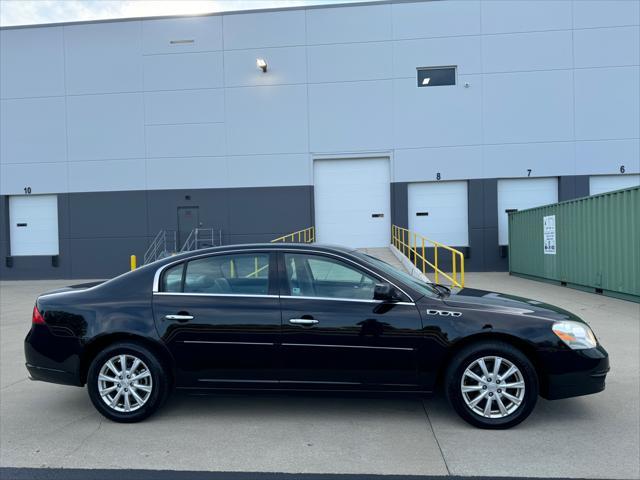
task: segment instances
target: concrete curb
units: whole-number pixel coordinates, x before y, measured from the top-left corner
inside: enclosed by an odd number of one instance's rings
[[[428,283],[432,283],[430,279],[423,274],[420,270],[416,268],[414,264],[403,254],[393,245],[388,246],[392,252],[410,274],[418,279]]]

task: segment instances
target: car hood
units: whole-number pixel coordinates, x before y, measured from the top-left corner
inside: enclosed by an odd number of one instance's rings
[[[500,293],[475,289],[465,288],[443,299],[448,306],[460,308],[477,310],[502,314],[530,316],[556,321],[561,320],[573,320],[583,322],[580,318],[570,312],[553,305],[531,299]]]

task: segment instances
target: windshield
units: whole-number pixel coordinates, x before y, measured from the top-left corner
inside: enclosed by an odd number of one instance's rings
[[[433,297],[439,297],[438,291],[427,283],[422,281],[406,272],[402,271],[383,261],[370,255],[355,251],[355,255],[364,259],[390,276],[406,284],[421,294]]]

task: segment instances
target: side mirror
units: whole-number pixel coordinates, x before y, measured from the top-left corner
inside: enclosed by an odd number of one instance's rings
[[[379,300],[393,302],[400,300],[400,296],[398,292],[395,287],[388,283],[381,283],[375,285],[374,292],[374,300]]]

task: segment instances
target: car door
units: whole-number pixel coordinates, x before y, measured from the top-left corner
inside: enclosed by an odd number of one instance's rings
[[[225,253],[198,257],[170,266],[161,273],[158,292],[154,293],[153,310],[158,331],[175,359],[179,386],[219,387],[260,387],[278,382],[277,346],[281,327],[281,317],[276,285],[272,283],[277,271],[275,254],[264,251]]]
[[[349,259],[322,253],[306,253],[291,251],[280,253],[279,265],[282,318],[283,322],[281,356],[282,360],[281,385],[309,388],[336,389],[363,388],[399,390],[410,390],[418,388],[417,373],[417,352],[422,340],[420,314],[410,298],[391,303],[373,300],[374,286],[384,279]]]

